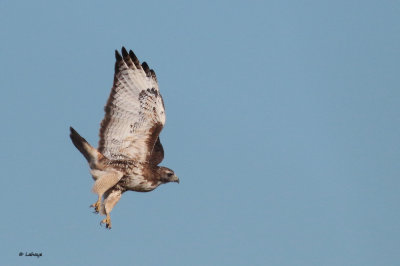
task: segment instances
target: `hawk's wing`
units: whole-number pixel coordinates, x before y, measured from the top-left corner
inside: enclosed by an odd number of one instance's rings
[[[116,50],[116,58],[114,82],[109,98],[105,107],[105,116],[101,124],[100,132],[99,151],[109,159],[131,159],[140,162],[149,162],[157,165],[163,158],[164,152],[161,144],[159,140],[159,135],[165,123],[165,112],[163,100],[159,90],[155,73],[144,61],[140,66],[140,62],[132,51],[127,52],[123,46],[122,51],[122,57]]]

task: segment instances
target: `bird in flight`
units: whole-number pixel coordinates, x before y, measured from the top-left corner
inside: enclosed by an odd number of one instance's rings
[[[106,228],[111,228],[110,212],[120,199],[123,193],[127,191],[148,192],[153,190],[162,184],[179,181],[173,170],[159,165],[164,157],[164,150],[160,140],[159,135],[165,123],[166,118],[164,104],[159,88],[155,72],[144,61],[141,65],[133,50],[128,51],[122,46],[122,56],[116,49],[115,54],[116,59],[113,86],[105,108],[105,116],[101,123],[99,136],[100,136],[99,144],[97,149],[93,147],[70,126],[70,138],[77,149],[81,152],[88,162],[91,175],[95,182],[91,191],[98,195],[98,199],[92,206],[96,212],[107,216],[101,223],[105,223]]]

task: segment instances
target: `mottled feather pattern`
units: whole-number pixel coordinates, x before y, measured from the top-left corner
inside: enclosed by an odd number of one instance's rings
[[[165,111],[162,97],[160,93],[155,73],[145,62],[141,66],[139,61],[131,51],[128,53],[123,47],[122,52],[122,56],[116,51],[116,60],[114,82],[109,99],[105,107],[106,114],[101,126],[100,132],[99,151],[108,158],[113,159],[132,159],[140,162],[144,162],[148,161],[159,134],[165,122]]]
[[[98,197],[97,201],[90,206],[97,212],[107,216],[100,223],[105,223],[107,228],[111,228],[111,222],[110,213],[125,191],[150,192],[160,185],[172,182],[179,183],[179,179],[171,169],[158,165],[164,159],[164,152],[159,135],[165,123],[165,110],[163,100],[160,93],[155,72],[144,61],[141,65],[135,54],[131,51],[127,52],[125,48],[122,48],[122,55],[116,50],[116,57],[114,81],[105,109],[105,116],[101,123],[100,132],[99,148],[95,149],[71,127],[70,130],[70,137],[74,145],[86,158],[90,167],[90,172],[95,182],[92,190]]]

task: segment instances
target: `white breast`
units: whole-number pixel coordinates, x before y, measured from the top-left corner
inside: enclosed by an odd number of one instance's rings
[[[156,185],[152,182],[147,181],[143,176],[139,175],[134,175],[136,176],[130,176],[127,181],[125,185],[125,188],[129,190],[144,192],[152,191],[153,190],[160,185],[160,182],[159,181]]]

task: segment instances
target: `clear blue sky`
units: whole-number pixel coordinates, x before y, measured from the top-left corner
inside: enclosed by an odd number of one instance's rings
[[[400,265],[400,73],[400,3],[396,1],[129,1],[22,1],[0,0],[0,56],[1,166],[0,265],[220,265],[339,266]],[[90,191],[93,182],[84,158],[70,142],[68,129],[71,124],[93,145],[97,145],[99,125],[113,79],[115,49],[120,49],[122,45],[135,51],[141,61],[147,61],[156,71],[166,106],[167,122],[161,137],[166,153],[163,164],[175,170],[181,180],[180,184],[167,184],[148,194],[127,192],[112,213],[113,230],[109,231],[99,226],[100,216],[91,213],[89,207],[97,198]],[[18,252],[42,252],[42,258],[19,257]]]

